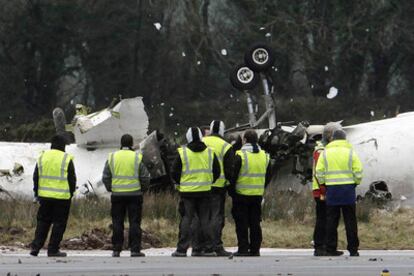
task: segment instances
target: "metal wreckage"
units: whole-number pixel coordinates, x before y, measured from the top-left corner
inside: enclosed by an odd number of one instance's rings
[[[87,114],[87,108],[81,105],[76,105],[77,113],[71,123],[67,126],[63,110],[58,108],[53,111],[53,116],[57,133],[75,140],[67,147],[67,151],[75,156],[75,167],[79,184],[76,195],[80,197],[84,196],[103,197],[108,195],[101,180],[102,169],[109,153],[117,149],[121,134],[128,133],[132,135],[143,154],[145,163],[150,171],[152,179],[150,189],[168,189],[172,187],[168,173],[169,164],[178,145],[170,142],[159,132],[155,131],[148,135],[148,119],[141,97],[114,101],[109,107],[95,113]],[[232,85],[246,95],[249,122],[227,130],[226,137],[236,147],[240,146],[241,140],[240,136],[246,128],[255,128],[260,136],[260,146],[269,153],[276,169],[271,183],[276,189],[300,192],[309,189],[312,176],[312,153],[316,142],[322,138],[323,125],[312,125],[307,122],[277,122],[274,98],[275,94],[270,72],[275,60],[272,49],[264,44],[256,44],[246,51],[244,62],[233,69],[230,75]],[[369,198],[382,203],[395,198],[410,198],[414,193],[413,166],[414,147],[411,142],[414,138],[414,112],[400,114],[393,118],[342,127],[347,132],[347,138],[354,146],[364,165],[364,178],[358,189],[359,196]],[[32,174],[37,158],[42,151],[49,148],[49,143],[22,143],[0,142],[0,150],[2,154],[0,161],[0,198],[14,198],[18,196],[32,197]],[[260,117],[252,95],[261,82],[266,109]],[[258,128],[268,122],[268,128]]]

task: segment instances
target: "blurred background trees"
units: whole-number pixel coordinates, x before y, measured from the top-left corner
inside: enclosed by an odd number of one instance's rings
[[[263,41],[271,45],[276,54],[276,62],[271,74],[276,87],[278,120],[309,120],[313,123],[344,119],[346,124],[393,116],[397,113],[414,109],[414,20],[414,1],[380,0],[344,1],[334,0],[122,0],[0,0],[0,140],[44,140],[52,133],[51,112],[55,106],[63,107],[69,119],[74,114],[74,105],[78,103],[89,105],[95,110],[106,107],[117,96],[128,97],[143,96],[150,119],[150,127],[160,129],[171,136],[180,135],[187,126],[208,124],[211,119],[223,119],[228,126],[247,121],[244,95],[231,87],[228,77],[231,67],[243,61],[244,50],[253,43]],[[325,98],[332,86],[338,89],[338,96],[332,99]],[[260,103],[260,90],[255,95]]]

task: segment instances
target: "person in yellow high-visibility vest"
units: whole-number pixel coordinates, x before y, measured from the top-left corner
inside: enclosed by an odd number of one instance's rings
[[[180,212],[182,217],[179,228],[179,238],[176,251],[171,255],[174,257],[185,257],[191,242],[191,238],[194,234],[191,226],[194,218],[197,217],[199,221],[200,232],[204,240],[204,252],[199,252],[198,256],[217,256],[213,249],[211,227],[210,223],[211,201],[211,190],[212,184],[220,177],[220,164],[214,151],[201,141],[202,137],[201,130],[197,127],[192,127],[187,130],[186,136],[188,143],[178,149],[178,154],[172,165],[171,172],[171,176],[180,194],[181,208]]]
[[[218,256],[230,256],[232,253],[225,250],[223,246],[223,242],[221,237],[225,222],[225,202],[227,186],[229,185],[229,180],[231,176],[233,167],[234,151],[231,145],[224,140],[224,134],[225,126],[222,121],[215,120],[210,123],[210,134],[203,138],[203,142],[209,147],[212,148],[217,157],[220,164],[221,173],[220,176],[212,186],[211,205],[211,221],[213,237],[213,248],[217,255]]]
[[[51,225],[53,225],[47,252],[48,257],[66,257],[67,253],[59,251],[59,245],[63,237],[65,231],[70,209],[71,200],[76,188],[76,175],[72,156],[65,152],[66,141],[64,137],[57,135],[51,139],[51,149],[43,152],[38,159],[33,176],[35,198],[39,201],[40,205],[37,215],[37,223],[34,240],[31,244],[31,250],[30,254],[36,257],[45,242]]]
[[[356,186],[362,181],[362,164],[351,144],[346,141],[346,133],[340,129],[333,132],[332,140],[325,148],[316,165],[316,177],[319,183],[326,185],[326,199],[327,211],[326,234],[326,256],[341,256],[343,252],[337,250],[337,229],[340,217],[341,211],[343,215],[348,245],[347,248],[351,256],[359,256],[358,250],[359,244],[356,214]]]
[[[262,232],[260,224],[261,218],[261,204],[265,189],[271,178],[271,167],[269,155],[261,149],[258,144],[258,134],[253,130],[246,130],[243,136],[243,145],[241,149],[236,152],[234,164],[234,173],[230,181],[230,194],[233,200],[232,214],[235,222],[238,245],[238,251],[233,254],[235,256],[260,256],[260,250],[262,239]]]
[[[326,227],[326,185],[319,183],[319,182],[315,175],[316,173],[316,165],[319,158],[323,152],[324,148],[332,139],[333,132],[338,129],[341,129],[342,127],[340,123],[334,122],[330,122],[324,126],[322,137],[322,141],[317,141],[313,154],[313,170],[312,185],[313,195],[315,202],[315,224],[313,236],[314,250],[314,256],[325,256]]]
[[[142,161],[142,154],[138,153],[133,150],[133,137],[128,134],[124,134],[121,138],[121,150],[110,154],[104,168],[102,180],[106,188],[111,193],[111,210],[113,230],[112,242],[113,246],[112,257],[119,257],[123,248],[124,236],[124,222],[126,214],[128,212],[129,226],[129,245],[131,252],[131,257],[143,257],[146,255],[141,252],[141,242],[142,232],[141,228],[142,210],[143,199],[141,187],[149,184],[150,179],[150,175],[146,167]]]

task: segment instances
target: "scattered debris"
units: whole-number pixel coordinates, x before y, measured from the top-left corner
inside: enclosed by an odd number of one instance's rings
[[[24,173],[24,168],[22,164],[18,163],[14,163],[13,171],[12,169],[14,175],[18,175],[19,176]]]
[[[22,263],[21,259],[18,259],[18,264],[22,264]]]
[[[22,228],[16,227],[0,227],[0,233],[7,234],[14,236],[17,235],[22,234],[26,231]]]
[[[11,174],[9,170],[7,169],[0,169],[0,176],[12,177],[11,176]]]
[[[364,198],[368,199],[375,203],[379,205],[383,205],[392,200],[392,195],[390,191],[389,190],[388,186],[385,181],[376,181],[372,183],[371,183],[369,187],[369,189],[365,194]]]
[[[112,246],[111,239],[112,233],[109,227],[107,229],[99,228],[95,228],[89,231],[85,232],[79,237],[77,237],[65,240],[61,243],[61,247],[66,249],[73,250],[89,250],[94,249],[107,250],[111,250]],[[153,247],[154,248],[161,247],[161,241],[156,237],[152,234],[143,230],[142,233],[142,248],[144,249]],[[128,229],[124,229],[124,248],[126,249],[128,245]]]
[[[329,99],[332,99],[336,97],[338,94],[338,89],[336,87],[332,87],[329,89],[329,93],[325,96]]]
[[[267,33],[266,32],[265,37],[271,37],[271,33]]]
[[[400,200],[403,201],[408,200],[406,199],[408,198],[403,195],[401,195]]]
[[[159,22],[157,22],[153,23],[153,24],[157,30],[159,30],[163,27],[162,26]]]
[[[223,48],[222,50],[221,48],[221,53],[223,56],[227,56],[227,50]]]

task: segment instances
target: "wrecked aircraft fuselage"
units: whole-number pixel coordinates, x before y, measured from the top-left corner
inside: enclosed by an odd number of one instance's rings
[[[144,161],[149,169],[153,180],[165,182],[169,180],[162,155],[166,144],[164,140],[159,141],[159,134],[153,133],[147,137],[148,125],[148,118],[141,97],[120,100],[116,105],[94,113],[77,116],[73,121],[72,128],[75,139],[75,143],[68,145],[65,151],[73,155],[78,187],[75,196],[109,196],[101,180],[104,165],[110,153],[119,149],[119,142],[122,135],[128,133],[134,137],[136,147],[140,144],[145,156]],[[21,197],[33,197],[33,185],[32,176],[37,160],[41,152],[50,148],[50,143],[20,143],[0,142],[0,151],[2,155],[0,159],[0,197],[16,198]],[[57,108],[53,111],[57,133],[70,137],[64,130],[65,121],[63,112]]]
[[[371,184],[380,182],[387,186],[387,194],[378,195],[388,200],[392,198],[409,197],[414,196],[414,178],[412,174],[414,167],[414,147],[411,143],[414,139],[414,112],[397,115],[398,117],[343,127],[347,134],[347,138],[354,147],[363,164],[364,170],[362,183],[357,187],[357,193],[362,196],[369,192]],[[297,192],[310,189],[310,184],[312,177],[312,153],[315,145],[315,141],[321,138],[323,126],[305,126],[301,124],[290,128],[280,127],[273,130],[266,130],[261,137],[262,146],[272,157],[276,164],[277,171],[271,183],[281,190],[292,190]],[[257,131],[263,134],[263,129]]]

